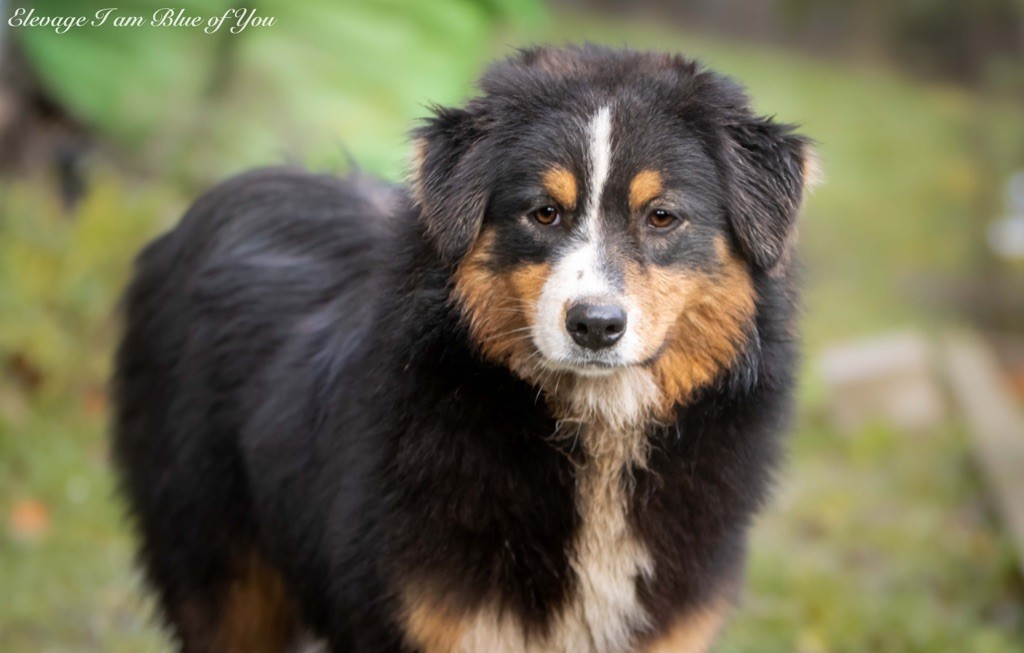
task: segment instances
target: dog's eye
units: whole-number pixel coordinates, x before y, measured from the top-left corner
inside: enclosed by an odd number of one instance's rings
[[[672,226],[676,223],[677,219],[674,215],[662,209],[655,209],[648,214],[647,219],[648,225],[656,229],[666,229]]]
[[[538,223],[545,226],[550,226],[558,223],[560,218],[560,214],[557,208],[553,206],[544,206],[534,211],[531,215],[534,220]]]

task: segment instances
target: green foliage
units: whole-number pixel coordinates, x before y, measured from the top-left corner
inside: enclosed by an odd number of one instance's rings
[[[158,165],[167,158],[188,159],[188,175],[201,176],[286,158],[337,167],[352,153],[362,166],[397,177],[404,170],[399,152],[404,143],[403,126],[422,113],[424,104],[454,102],[465,96],[480,64],[496,52],[508,28],[524,32],[544,25],[544,13],[539,0],[433,0],[426,2],[395,0],[312,0],[301,2],[266,0],[254,4],[260,14],[278,19],[271,27],[251,27],[234,36],[225,29],[206,35],[201,28],[133,27],[84,27],[61,34],[42,28],[14,30],[49,91],[87,124]],[[88,15],[111,4],[105,0],[41,0],[34,5],[40,15]],[[220,16],[226,8],[251,6],[226,0],[174,2],[191,16]],[[119,10],[119,15],[148,16],[169,4],[161,0],[141,0]]]
[[[770,651],[857,653],[957,653],[961,651],[1017,652],[1022,638],[1011,627],[1020,614],[1016,561],[1010,546],[999,534],[964,446],[964,434],[951,426],[917,437],[875,426],[850,439],[839,439],[825,426],[810,419],[795,438],[790,472],[784,476],[775,507],[756,530],[749,574],[750,588],[738,617],[721,646],[723,653]],[[1001,613],[1007,620],[1001,623],[994,617]]]
[[[52,95],[84,122],[121,141],[139,145],[161,125],[178,123],[181,109],[196,104],[209,74],[217,38],[204,35],[200,31],[178,28],[129,27],[117,28],[106,25],[101,27],[80,27],[61,34],[50,28],[15,28],[10,32],[22,45],[34,70]],[[103,0],[40,0],[30,4],[40,16],[86,16],[92,18],[98,10],[115,5]],[[230,3],[225,0],[186,0],[173,4],[191,13],[218,14]],[[138,0],[120,9],[114,16],[140,15],[149,18],[154,11],[169,4],[158,0]]]

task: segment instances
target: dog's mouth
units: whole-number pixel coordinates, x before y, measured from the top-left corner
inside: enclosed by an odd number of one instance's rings
[[[594,377],[611,375],[634,365],[628,363],[597,360],[557,360],[545,362],[545,367],[552,371],[569,373],[584,376]]]
[[[550,371],[575,374],[580,376],[595,377],[612,375],[622,371],[642,367],[648,367],[656,361],[665,348],[664,344],[652,354],[640,360],[632,360],[625,358],[618,352],[610,352],[597,354],[590,352],[572,352],[568,356],[556,358],[543,357],[543,367]]]
[[[540,357],[540,367],[546,371],[571,374],[583,377],[599,377],[608,376],[632,369],[649,367],[656,362],[669,345],[666,340],[649,353],[641,358],[635,358],[615,348],[603,351],[595,352],[580,348],[573,348],[559,356],[548,356],[535,341],[533,345],[534,355]]]

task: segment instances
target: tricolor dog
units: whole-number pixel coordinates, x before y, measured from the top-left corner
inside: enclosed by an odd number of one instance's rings
[[[126,299],[127,326],[116,364],[115,452],[124,490],[141,537],[141,561],[181,651],[193,652],[301,651],[309,643],[337,653],[705,652],[717,635],[741,587],[747,530],[765,496],[791,405],[797,343],[792,245],[797,214],[815,171],[809,141],[753,111],[739,85],[680,56],[590,47],[529,49],[491,67],[464,108],[440,108],[415,131],[409,185],[393,186],[361,174],[342,179],[287,169],[256,171],[227,181],[197,200],[178,226],[142,251]]]

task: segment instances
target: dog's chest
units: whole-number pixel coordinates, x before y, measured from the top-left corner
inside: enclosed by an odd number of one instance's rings
[[[600,653],[618,653],[632,650],[636,634],[648,625],[648,615],[638,599],[637,580],[654,574],[653,562],[646,548],[633,531],[629,515],[632,492],[631,469],[645,462],[645,442],[641,430],[623,431],[592,425],[582,429],[580,435],[586,454],[586,462],[578,471],[575,488],[576,508],[579,514],[579,527],[573,539],[570,561],[576,580],[575,587],[566,604],[553,618],[547,635],[524,638],[522,628],[514,616],[486,610],[474,616],[464,635],[462,650],[467,652],[490,651],[497,653],[573,653],[581,651]]]

